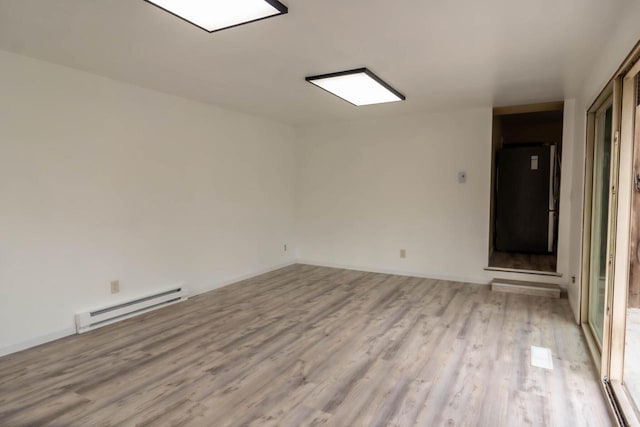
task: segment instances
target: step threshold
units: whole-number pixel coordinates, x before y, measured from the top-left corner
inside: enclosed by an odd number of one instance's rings
[[[561,298],[562,290],[558,285],[542,283],[529,282],[513,280],[499,279],[494,279],[491,284],[492,291],[506,292],[513,293],[536,296],[544,296],[554,298]]]

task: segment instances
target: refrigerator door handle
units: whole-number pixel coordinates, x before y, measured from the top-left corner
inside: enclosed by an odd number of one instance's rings
[[[555,164],[556,146],[551,144],[550,148],[550,163],[549,176],[550,174],[549,183],[549,210],[551,211],[555,210],[555,202],[556,198],[555,189]]]
[[[555,239],[555,220],[556,212],[552,210],[549,213],[548,236],[548,252],[551,253],[553,252],[554,243]]]

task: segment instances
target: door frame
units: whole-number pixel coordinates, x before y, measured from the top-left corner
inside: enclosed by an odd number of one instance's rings
[[[635,126],[640,124],[635,122],[637,88],[636,77],[640,69],[640,46],[636,46],[635,54],[621,71],[618,78],[622,87],[620,126],[620,149],[621,153],[619,195],[619,205],[617,213],[619,226],[616,238],[618,249],[614,267],[617,272],[613,284],[613,293],[611,297],[610,333],[611,337],[609,370],[607,374],[616,399],[625,417],[630,424],[635,425],[640,424],[637,407],[629,396],[623,383],[624,371],[625,343],[629,285],[632,208],[632,199],[634,188],[634,149],[639,151],[640,147],[635,147]]]
[[[616,124],[616,107],[616,86],[612,80],[605,87],[587,112],[586,148],[585,155],[585,170],[582,225],[583,236],[582,241],[581,303],[580,312],[580,322],[588,343],[589,348],[600,372],[605,372],[608,365],[608,359],[607,352],[602,350],[608,347],[608,339],[607,304],[607,296],[609,292],[609,284],[613,271],[611,263],[607,263],[605,278],[607,285],[605,289],[605,317],[603,323],[603,334],[602,347],[597,341],[589,323],[589,286],[591,262],[591,238],[593,214],[593,182],[595,161],[596,117],[606,107],[611,99],[613,112],[612,119],[612,146],[610,176],[610,184],[616,187],[617,172],[614,167],[614,160],[618,153],[616,149],[614,137],[618,128]],[[612,219],[615,215],[612,205],[613,191],[610,190],[608,212],[608,226],[607,259],[611,260],[610,256],[612,231]]]

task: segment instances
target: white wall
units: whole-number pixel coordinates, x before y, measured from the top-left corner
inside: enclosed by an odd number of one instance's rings
[[[569,301],[575,318],[579,323],[580,313],[581,285],[582,276],[581,269],[582,234],[583,230],[582,226],[584,199],[584,177],[585,155],[586,133],[586,121],[587,107],[582,99],[575,99],[575,111],[573,135],[573,150],[567,153],[572,157],[572,161],[574,165],[572,176],[573,184],[571,190],[571,216],[572,220],[570,229],[571,237],[571,248],[569,266],[569,270],[576,280],[568,284],[568,293]]]
[[[302,127],[298,129],[299,153],[298,192],[299,256],[303,261],[316,264],[344,266],[377,271],[388,271],[487,283],[483,268],[487,266],[488,240],[492,108],[388,118]],[[468,176],[466,184],[458,184],[457,171],[466,171]],[[399,258],[400,249],[407,249],[407,259]]]
[[[638,41],[640,41],[640,26],[637,21],[640,14],[640,0],[630,0],[622,14],[619,23],[612,27],[611,37],[599,52],[599,58],[591,67],[591,71],[585,81],[581,95],[575,101],[575,111],[573,161],[574,165],[573,172],[572,201],[571,257],[569,270],[576,276],[576,282],[569,285],[568,293],[570,301],[576,320],[580,320],[581,279],[582,212],[584,201],[584,170],[586,135],[586,117],[588,109]]]
[[[564,288],[569,288],[574,274],[570,267],[570,261],[571,255],[574,249],[572,245],[571,236],[571,231],[576,219],[572,216],[573,208],[573,195],[574,181],[573,172],[575,167],[574,160],[572,155],[575,143],[574,134],[575,110],[575,100],[571,99],[564,99],[563,128],[563,135],[560,197],[557,254],[557,270],[562,276],[557,283],[561,284]]]
[[[487,283],[496,277],[554,283],[567,287],[571,280],[570,258],[575,246],[571,240],[571,231],[575,221],[572,213],[575,100],[566,100],[558,252],[558,277],[486,271],[488,262],[492,111],[491,107],[475,109],[298,127],[298,191],[299,259],[308,263],[482,283]],[[457,183],[457,173],[464,170],[469,176],[466,184]],[[399,258],[400,249],[407,249],[407,259]]]
[[[487,108],[309,126],[298,129],[297,135],[287,126],[147,90],[51,64],[0,52],[0,325],[0,355],[73,331],[72,314],[181,282],[198,293],[299,259],[306,262],[485,283],[494,275],[487,272],[490,170],[491,108]],[[578,313],[585,116],[587,107],[640,36],[635,17],[640,16],[640,2],[633,0],[586,82],[582,95],[566,103],[561,231],[559,246],[559,283],[567,286],[573,309]],[[119,278],[123,292],[113,297],[109,292],[109,281]],[[468,183],[458,185],[455,174],[462,169],[468,173]],[[298,251],[282,252],[284,242],[292,248],[299,239]],[[407,259],[399,259],[399,249],[407,249]],[[575,286],[569,282],[572,275],[578,276]]]
[[[640,0],[628,0],[627,4],[620,17],[620,20],[611,29],[611,36],[604,47],[599,52],[599,56],[597,61],[590,66],[591,70],[583,86],[582,94],[582,98],[586,104],[586,107],[590,106],[633,48],[640,40],[640,25],[638,25],[638,19],[640,16]]]
[[[293,261],[293,251],[283,252],[283,243],[294,244],[295,188],[295,140],[292,128],[264,120],[231,112],[0,51],[0,271],[0,355],[73,331],[73,313],[180,283],[196,292],[207,290],[241,277],[273,268]],[[122,293],[111,296],[109,282],[119,278]]]

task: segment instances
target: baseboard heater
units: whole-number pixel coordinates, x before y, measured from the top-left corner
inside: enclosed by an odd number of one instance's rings
[[[183,301],[188,298],[188,292],[183,286],[139,298],[119,304],[86,312],[78,313],[75,316],[76,330],[78,334],[83,333],[104,326],[138,315]]]

